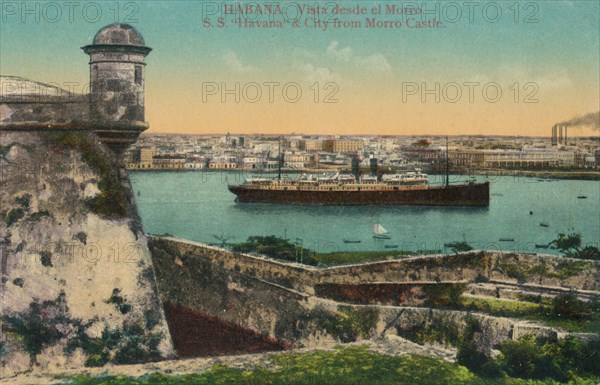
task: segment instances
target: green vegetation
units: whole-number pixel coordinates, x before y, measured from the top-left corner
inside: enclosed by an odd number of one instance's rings
[[[438,385],[446,384],[461,385],[558,385],[559,383],[551,379],[539,380],[526,380],[508,377],[504,374],[497,378],[485,378],[471,372],[463,366],[428,357],[418,356],[408,356],[394,357],[370,352],[364,347],[339,348],[334,351],[318,351],[301,354],[284,354],[271,357],[271,362],[276,366],[272,370],[259,366],[252,370],[233,369],[223,366],[215,366],[210,370],[203,373],[177,376],[158,374],[147,375],[136,379],[124,377],[108,377],[104,376],[96,378],[82,377],[69,378],[67,383],[74,385],[184,385],[277,385],[281,384],[292,385]],[[598,378],[588,377],[582,378],[573,373],[570,385],[595,385]]]
[[[398,334],[402,337],[422,345],[429,343],[433,343],[453,346],[457,346],[464,338],[459,327],[459,323],[449,314],[438,314],[427,319],[423,319],[421,323],[413,325],[409,328],[398,330]]]
[[[32,196],[29,194],[23,194],[25,195],[15,198],[15,202],[21,206],[22,208],[27,209],[30,207],[30,204]]]
[[[232,247],[233,251],[249,253],[252,252],[263,254],[275,259],[279,259],[289,261],[301,261],[306,264],[313,265],[318,264],[311,257],[311,251],[288,241],[288,240],[273,236],[250,236],[246,242],[234,244]]]
[[[578,233],[572,233],[568,234],[564,233],[559,233],[558,238],[554,240],[549,244],[552,249],[558,250],[566,257],[583,259],[600,260],[600,248],[592,246],[582,247],[582,236]]]
[[[497,267],[500,271],[508,276],[508,277],[516,279],[520,284],[525,282],[533,277],[555,278],[563,280],[575,276],[592,267],[591,262],[585,261],[580,261],[564,260],[559,262],[554,271],[550,271],[546,265],[535,265],[528,267],[516,262],[511,263],[509,260],[502,260],[498,262]]]
[[[323,266],[359,263],[387,260],[402,256],[409,256],[415,254],[411,252],[399,251],[388,250],[390,251],[345,251],[325,253],[313,253],[312,258],[317,261],[318,265]]]
[[[413,253],[400,251],[366,251],[352,252],[344,251],[340,252],[318,253],[314,251],[303,247],[288,240],[273,236],[250,236],[246,242],[234,244],[232,246],[232,250],[238,252],[250,253],[252,252],[262,254],[275,259],[298,262],[314,266],[327,266],[332,265],[357,263],[389,259],[400,256],[413,255]]]
[[[24,217],[25,211],[21,208],[17,208],[9,211],[7,215],[6,213],[4,219],[7,225],[7,227],[10,227],[19,220]]]
[[[65,328],[58,327],[61,325],[69,325],[71,322],[64,292],[61,292],[55,300],[48,300],[41,303],[37,302],[31,302],[28,310],[20,314],[14,316],[2,315],[2,333],[9,332],[14,333],[22,338],[23,347],[30,357],[30,365],[35,364],[37,355],[46,347],[49,346],[66,337]]]
[[[159,322],[150,314],[145,314],[145,320],[131,320],[124,323],[122,327],[109,328],[106,324],[100,338],[91,338],[88,333],[89,329],[98,319],[93,319],[84,324],[81,319],[75,319],[70,316],[65,293],[61,292],[55,300],[48,300],[40,303],[36,301],[31,303],[28,310],[15,315],[3,315],[1,319],[2,323],[2,333],[15,336],[22,343],[24,351],[29,354],[31,367],[37,362],[37,357],[45,348],[61,342],[65,342],[64,353],[71,356],[78,348],[87,356],[85,366],[101,366],[110,362],[117,364],[132,364],[160,360],[158,346],[163,337],[161,332],[152,332],[152,328]],[[119,311],[124,303],[125,298],[121,297],[122,302],[116,299],[119,295],[120,291],[110,297],[116,302],[120,302]]]
[[[118,173],[118,168],[111,164],[107,155],[101,152],[101,150],[91,138],[82,134],[63,134],[57,139],[57,144],[63,148],[75,150],[80,153],[87,164],[99,174],[99,180],[98,185],[100,192],[96,197],[86,200],[86,205],[94,212],[101,215],[112,217],[124,217],[127,213],[127,208],[126,206],[127,198]]]
[[[442,307],[455,306],[460,304],[462,296],[467,286],[466,282],[465,284],[446,284],[426,285],[421,288],[426,296],[425,305],[429,307]]]
[[[36,222],[42,219],[43,218],[53,218],[52,214],[50,213],[46,210],[41,210],[41,211],[33,213],[27,218],[27,221],[34,222]]]
[[[537,303],[487,298],[461,297],[460,304],[453,309],[468,311],[474,311],[495,316],[514,318],[539,322],[547,326],[559,328],[569,332],[600,333],[600,300],[595,300],[587,303],[579,300],[572,294],[558,295],[554,300],[541,300]]]
[[[465,241],[456,241],[458,242],[453,242],[445,244],[444,246],[449,248],[455,253],[464,252],[473,250],[473,248]]]
[[[569,337],[560,341],[553,341],[545,339],[537,339],[532,335],[521,337],[518,341],[505,341],[499,347],[501,354],[497,361],[500,369],[512,377],[539,379],[550,378],[563,382],[575,380],[579,376],[600,376],[600,341],[596,340],[585,343],[573,337]]]
[[[368,338],[371,332],[376,326],[378,318],[378,310],[371,308],[349,308],[341,307],[336,314],[320,308],[313,309],[309,317],[318,320],[319,326],[323,328],[327,333],[336,338],[342,343],[354,342],[361,338]]]
[[[111,296],[106,302],[110,304],[114,304],[117,309],[123,314],[126,314],[131,311],[132,307],[130,304],[126,303],[126,299],[122,296],[121,295],[121,290],[118,288],[114,288]]]
[[[139,323],[125,323],[122,328],[110,328],[106,324],[100,338],[91,338],[87,335],[86,330],[90,325],[84,325],[77,323],[75,330],[75,336],[71,337],[65,349],[65,354],[72,354],[77,349],[81,349],[87,356],[85,366],[90,367],[97,367],[102,366],[110,362],[117,364],[134,364],[160,360],[160,355],[158,348],[162,337],[162,333],[148,333]]]

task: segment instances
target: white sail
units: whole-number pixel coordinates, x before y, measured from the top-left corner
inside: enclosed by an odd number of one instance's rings
[[[379,224],[375,224],[374,229],[374,233],[378,235],[387,234],[388,232]]]

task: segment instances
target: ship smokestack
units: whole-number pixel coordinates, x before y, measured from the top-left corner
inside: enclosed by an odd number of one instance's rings
[[[373,176],[377,176],[378,174],[378,159],[376,158],[370,158],[370,167],[371,175]]]

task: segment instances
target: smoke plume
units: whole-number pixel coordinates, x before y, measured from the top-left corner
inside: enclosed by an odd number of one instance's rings
[[[589,127],[595,130],[600,130],[600,111],[590,113],[581,116],[577,116],[567,121],[559,123],[559,125],[574,126],[582,126]]]

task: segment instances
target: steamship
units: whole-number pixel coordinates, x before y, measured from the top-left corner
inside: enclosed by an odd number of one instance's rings
[[[279,170],[277,179],[263,178],[247,179],[242,185],[229,185],[228,189],[237,196],[236,202],[331,205],[391,205],[395,206],[406,205],[441,206],[489,206],[489,182],[481,183],[471,182],[459,185],[449,185],[449,174],[448,138],[446,138],[446,183],[442,186],[430,186],[427,174],[422,173],[419,169],[409,172],[383,175],[377,178],[377,164],[375,159],[373,175],[343,174],[339,172],[334,175],[315,177],[311,175],[303,175],[298,179],[281,178],[281,169],[283,159],[281,153],[281,140],[279,144]]]
[[[228,185],[229,190],[237,196],[236,202],[248,202],[294,204],[337,205],[417,205],[440,206],[489,206],[489,183],[476,183],[472,182],[458,185],[451,185],[447,182],[441,186],[429,186],[427,174],[418,171],[384,175],[380,178],[373,176],[365,176],[357,177],[352,174],[339,174],[317,177],[310,175],[303,175],[296,179],[284,178],[259,178],[247,179],[242,185]]]

